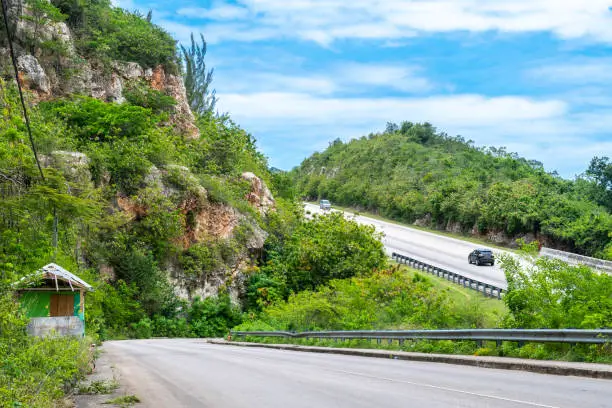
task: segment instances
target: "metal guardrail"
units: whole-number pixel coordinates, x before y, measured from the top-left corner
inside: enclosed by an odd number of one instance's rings
[[[460,329],[458,330],[423,330],[369,331],[328,331],[306,332],[266,331],[231,331],[232,337],[277,337],[297,339],[321,339],[344,340],[350,339],[377,340],[378,344],[383,340],[391,341],[396,340],[401,344],[406,340],[465,340],[481,342],[486,341],[496,341],[499,345],[502,341],[546,343],[550,342],[559,343],[572,343],[603,344],[612,342],[612,329],[585,330],[573,329]]]
[[[403,255],[393,252],[392,255],[392,259],[396,260],[398,263],[402,263],[448,280],[463,286],[463,287],[478,291],[489,297],[501,299],[502,294],[505,290],[496,286],[473,279],[454,272],[443,269],[408,256]]]

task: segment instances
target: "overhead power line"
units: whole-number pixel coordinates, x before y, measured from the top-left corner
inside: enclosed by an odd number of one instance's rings
[[[40,175],[43,180],[45,179],[39,159],[33,138],[28,114],[18,73],[17,63],[14,51],[13,42],[13,38],[10,32],[9,26],[8,11],[7,0],[0,0],[2,4],[2,7],[5,29],[7,37],[15,78],[20,98],[24,118],[30,142],[31,146],[36,162]]]

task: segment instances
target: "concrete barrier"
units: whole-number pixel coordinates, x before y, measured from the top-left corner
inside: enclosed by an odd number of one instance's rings
[[[205,341],[212,344],[233,346],[267,348],[292,351],[337,354],[367,357],[438,363],[454,364],[496,369],[517,370],[556,375],[588,377],[602,379],[612,379],[612,366],[605,364],[579,363],[573,362],[538,360],[532,360],[502,357],[432,354],[374,349],[360,349],[304,346],[285,344],[268,344],[224,341],[225,340],[209,340]]]
[[[28,324],[27,329],[28,334],[32,336],[44,337],[53,333],[60,336],[71,336],[82,337],[84,336],[85,326],[83,321],[78,316],[66,316],[62,317],[39,317],[31,318]]]
[[[576,265],[581,264],[612,275],[612,262],[599,259],[562,251],[544,247],[540,250],[540,256],[557,259],[561,260],[570,264],[574,264]]]

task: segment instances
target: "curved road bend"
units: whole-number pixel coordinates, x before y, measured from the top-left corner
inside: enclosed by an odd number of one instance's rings
[[[467,263],[468,255],[473,249],[487,247],[482,245],[440,235],[362,216],[356,216],[355,220],[362,224],[372,225],[380,232],[384,234],[383,242],[388,253],[396,252],[405,255],[412,256],[417,259],[486,283],[495,285],[504,289],[508,287],[503,271],[497,266],[478,266]],[[315,213],[323,213],[317,205],[304,203],[305,210]],[[488,247],[497,255],[501,253],[512,254],[508,252]],[[346,212],[349,216],[353,214]]]
[[[338,355],[215,345],[192,339],[106,341],[104,347],[111,363],[117,367],[128,393],[137,395],[142,401],[141,407],[288,408],[330,408],[413,407],[528,408],[537,407],[574,408],[609,407],[612,400],[612,383],[608,380],[555,376],[517,371],[510,371],[434,363],[427,363]]]

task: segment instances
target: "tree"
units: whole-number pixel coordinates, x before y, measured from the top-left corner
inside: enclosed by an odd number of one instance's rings
[[[187,48],[181,45],[181,52],[184,62],[184,71],[183,75],[188,99],[191,108],[194,113],[202,116],[206,114],[213,113],[217,101],[216,90],[209,88],[213,78],[213,73],[214,69],[207,70],[205,59],[207,48],[207,44],[202,34],[200,34],[201,44],[197,44],[192,33],[191,36],[191,46]]]
[[[392,122],[387,122],[385,130],[385,133],[394,133],[398,131],[399,130],[399,126],[396,123]]]
[[[612,327],[612,277],[604,273],[598,273],[585,266],[572,266],[558,260],[539,258],[532,260],[531,266],[526,267],[514,257],[504,257],[501,262],[508,284],[508,289],[504,299],[510,313],[506,322],[507,326],[521,328],[574,328],[591,329]]]
[[[586,172],[587,178],[594,182],[596,187],[592,194],[594,200],[612,212],[612,161],[607,157],[594,157],[591,161],[590,165]]]
[[[41,30],[47,26],[51,26],[57,23],[62,22],[66,19],[66,15],[62,14],[59,9],[46,0],[28,0],[26,3],[29,12],[22,15],[21,19],[30,23],[33,26],[31,30],[26,31],[26,44],[30,53],[34,54],[36,48],[42,45],[44,41],[42,39]]]
[[[386,261],[386,256],[379,235],[372,226],[361,225],[352,220],[348,220],[341,213],[333,213],[323,216],[316,216],[310,221],[304,222],[295,229],[277,254],[272,256],[267,266],[263,268],[265,272],[278,277],[286,281],[288,290],[299,291],[307,289],[314,289],[333,279],[343,279],[355,276],[366,276],[376,268],[384,268]]]

